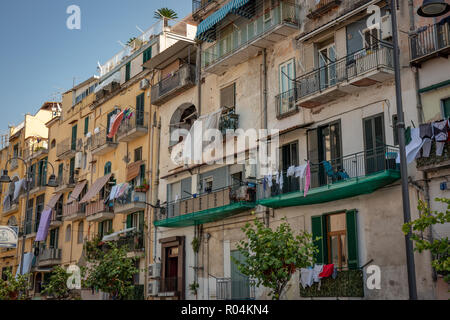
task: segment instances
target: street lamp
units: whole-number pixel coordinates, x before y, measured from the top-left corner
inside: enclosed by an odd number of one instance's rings
[[[30,190],[29,185],[28,185],[31,175],[28,164],[25,160],[19,157],[15,157],[8,160],[5,165],[5,169],[1,171],[0,183],[11,183],[12,181],[8,173],[7,167],[10,162],[14,159],[20,160],[24,163],[26,172],[26,189],[27,191],[25,209],[25,218],[23,224],[22,242],[22,246],[20,268],[20,274],[23,274],[23,265],[25,250],[25,244],[26,236],[25,232],[26,228],[26,215],[28,211]],[[58,187],[58,184],[56,180],[55,172],[54,167],[50,162],[46,161],[45,162],[52,167],[52,173],[49,178],[49,180],[46,186],[51,187]],[[44,162],[45,160],[41,160],[37,163]]]
[[[392,30],[394,53],[395,87],[396,91],[397,116],[398,120],[397,125],[399,141],[400,164],[401,176],[404,223],[409,223],[411,219],[407,162],[406,153],[405,130],[405,124],[402,100],[401,74],[400,71],[400,56],[399,41],[397,23],[396,0],[390,0],[390,4],[392,23]],[[410,300],[417,300],[417,293],[413,246],[411,239],[411,230],[405,237],[406,250],[407,270],[409,293]],[[427,17],[434,17],[442,15],[450,11],[450,5],[442,1],[436,0],[424,0],[422,5],[418,11],[419,15]]]
[[[419,16],[426,17],[437,17],[445,14],[449,12],[450,10],[450,4],[446,3],[445,1],[435,0],[424,0],[422,5],[418,10],[417,12]]]

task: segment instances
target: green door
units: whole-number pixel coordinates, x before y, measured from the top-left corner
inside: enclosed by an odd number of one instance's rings
[[[233,258],[239,261],[244,261],[245,257],[238,251],[231,251],[231,300],[245,300],[250,299],[250,291],[249,278],[241,273],[238,269],[238,265],[234,262]]]
[[[70,184],[74,183],[75,167],[75,158],[71,158],[70,161],[70,167],[69,180],[69,184]]]

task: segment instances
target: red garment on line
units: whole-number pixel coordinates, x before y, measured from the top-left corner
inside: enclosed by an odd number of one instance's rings
[[[324,265],[322,272],[319,274],[319,278],[327,278],[331,276],[332,276],[334,269],[334,264]]]
[[[124,111],[122,111],[116,118],[113,123],[110,129],[110,131],[108,135],[108,138],[113,139],[116,134],[119,128],[121,123],[124,116]]]

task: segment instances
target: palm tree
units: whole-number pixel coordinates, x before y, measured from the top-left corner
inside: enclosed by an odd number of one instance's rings
[[[168,25],[168,20],[173,20],[178,18],[177,14],[174,10],[167,8],[161,8],[157,10],[156,9],[154,16],[155,19],[162,20],[164,21],[164,27],[167,27]]]

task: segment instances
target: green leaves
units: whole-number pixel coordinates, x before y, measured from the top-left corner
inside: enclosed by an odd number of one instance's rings
[[[43,289],[42,293],[46,294],[53,297],[57,299],[64,299],[70,297],[70,291],[67,286],[67,281],[70,276],[65,269],[60,266],[55,266],[52,270],[49,280],[43,285]]]
[[[23,275],[19,275],[18,274],[16,278],[9,270],[3,271],[7,281],[0,279],[0,300],[27,300],[27,294],[29,283],[30,274]]]
[[[87,278],[85,282],[85,286],[99,290],[110,294],[114,299],[123,300],[132,297],[134,288],[133,276],[140,271],[135,266],[135,258],[127,258],[127,250],[124,246],[119,248],[115,243],[107,243],[108,248],[103,250],[100,249],[91,244],[91,247],[95,248],[89,260],[90,264],[87,268]]]
[[[245,234],[248,240],[239,242],[237,247],[241,254],[245,257],[245,261],[241,262],[233,258],[233,262],[237,265],[240,272],[245,275],[255,279],[258,285],[263,285],[271,290],[271,295],[273,299],[279,299],[284,289],[294,273],[300,268],[305,268],[314,264],[314,255],[317,250],[312,241],[312,235],[303,232],[295,237],[290,225],[285,220],[275,231],[266,227],[260,220],[256,219],[253,225],[247,223],[242,230]]]
[[[414,250],[420,253],[424,251],[430,251],[434,258],[432,265],[435,270],[445,276],[445,281],[450,282],[450,246],[448,237],[434,240],[426,239],[423,235],[425,231],[435,225],[449,223],[450,221],[450,199],[438,198],[434,200],[447,205],[447,209],[445,212],[431,211],[431,210],[424,201],[419,201],[418,209],[420,213],[420,218],[407,224],[403,225],[402,230],[406,236],[411,232],[411,240],[414,241],[415,246]]]
[[[154,18],[159,20],[168,19],[177,19],[178,17],[176,12],[172,9],[170,9],[166,7],[162,8],[161,8],[155,11]]]

